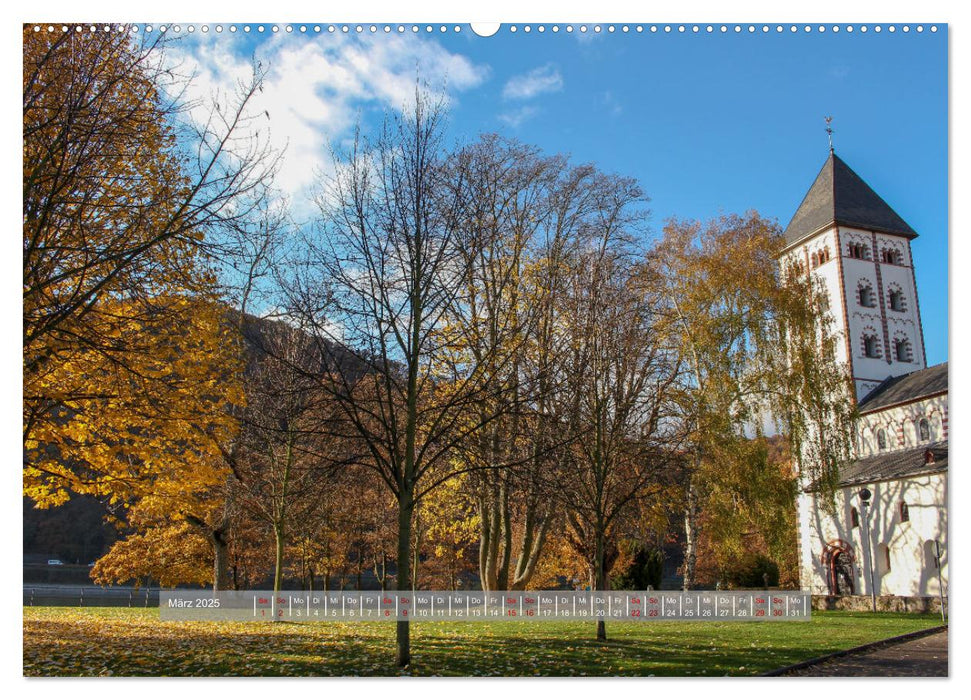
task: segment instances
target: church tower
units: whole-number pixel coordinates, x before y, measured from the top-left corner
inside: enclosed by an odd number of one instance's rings
[[[836,358],[849,365],[858,402],[888,377],[904,375],[926,367],[923,337],[910,243],[918,234],[841,159],[832,151],[784,232],[786,243],[782,258],[818,276],[826,290],[838,340]]]

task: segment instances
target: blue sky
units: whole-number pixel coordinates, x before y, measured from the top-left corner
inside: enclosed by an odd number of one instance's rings
[[[198,35],[178,47],[199,75],[195,88],[201,96],[225,87],[248,71],[253,53],[269,70],[264,104],[275,141],[288,146],[281,181],[299,211],[308,202],[315,171],[327,169],[327,144],[345,142],[358,119],[368,124],[386,108],[399,106],[413,88],[416,68],[434,84],[447,83],[451,101],[451,133],[457,142],[473,140],[478,133],[496,131],[538,146],[550,153],[570,153],[576,162],[593,161],[602,169],[636,177],[650,198],[654,233],[671,217],[705,219],[723,213],[756,210],[786,225],[828,154],[823,116],[833,115],[835,151],[921,235],[912,243],[929,365],[948,359],[948,180],[947,29],[888,33],[869,31],[809,32],[771,31],[708,33],[650,31],[593,35],[502,30],[490,38],[476,37],[463,25],[463,32],[386,34],[327,33],[269,32]]]

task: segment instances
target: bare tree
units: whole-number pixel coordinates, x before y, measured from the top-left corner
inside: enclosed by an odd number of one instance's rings
[[[319,389],[322,363],[316,343],[302,331],[283,323],[251,319],[244,330],[251,348],[246,384],[247,401],[240,420],[240,433],[232,465],[239,504],[272,529],[274,540],[274,590],[281,590],[285,550],[292,523],[308,518],[321,503],[321,493],[335,480],[331,478],[341,461],[327,426],[337,408],[330,393]]]
[[[616,556],[615,527],[633,504],[657,491],[662,471],[668,467],[678,432],[672,409],[670,391],[678,374],[677,358],[659,328],[660,300],[650,265],[634,264],[631,240],[641,215],[634,207],[643,195],[631,180],[603,176],[596,189],[597,210],[572,266],[569,289],[561,301],[565,332],[569,335],[571,351],[562,369],[569,390],[564,394],[572,433],[577,436],[558,476],[574,546],[589,562],[593,590],[609,589],[608,572]],[[597,640],[607,639],[603,619],[597,622]]]
[[[500,343],[506,343],[512,359],[501,372],[492,371],[493,381],[507,388],[478,409],[481,426],[461,452],[461,459],[476,469],[467,482],[473,490],[479,519],[479,577],[484,591],[524,588],[535,570],[552,518],[539,476],[549,456],[543,448],[549,388],[548,377],[542,376],[543,352],[550,350],[536,334],[546,327],[549,296],[557,289],[546,272],[556,268],[546,237],[557,224],[554,195],[566,160],[541,156],[537,150],[490,134],[460,152],[453,160],[455,191],[462,204],[459,228],[467,242],[460,251],[470,272],[462,315],[451,320],[460,333],[465,351],[480,362]],[[484,419],[493,413],[501,417],[491,421]]]
[[[506,390],[490,381],[510,360],[501,338],[481,355],[459,363],[453,358],[460,340],[446,319],[464,304],[469,272],[456,224],[458,216],[454,188],[445,181],[447,155],[443,145],[445,111],[441,102],[434,102],[420,89],[416,89],[415,100],[405,113],[390,114],[374,143],[359,135],[349,153],[338,154],[338,171],[320,197],[322,222],[315,235],[308,238],[303,259],[295,262],[287,312],[317,338],[322,351],[331,355],[341,381],[332,394],[342,407],[345,433],[363,446],[360,464],[374,470],[394,496],[398,512],[396,579],[398,590],[411,589],[412,523],[416,505],[424,495],[455,473],[445,459],[473,431],[497,416],[478,414],[477,407],[490,396]],[[397,665],[410,664],[409,622],[397,622]],[[436,466],[433,479],[423,479]]]

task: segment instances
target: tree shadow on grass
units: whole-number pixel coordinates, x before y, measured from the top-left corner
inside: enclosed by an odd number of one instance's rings
[[[413,628],[413,664],[404,671],[393,666],[394,626],[375,622],[339,623],[234,623],[160,622],[142,614],[45,612],[24,617],[24,675],[237,676],[242,675],[295,676],[419,675],[478,676],[750,675],[933,624],[917,617],[822,616],[815,624],[756,623],[675,625],[639,623],[608,625],[608,642],[595,641],[593,624],[523,623],[414,623]]]

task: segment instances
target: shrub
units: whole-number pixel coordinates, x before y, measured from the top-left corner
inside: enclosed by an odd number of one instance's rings
[[[628,568],[612,578],[611,583],[614,590],[646,590],[649,586],[655,590],[660,588],[663,569],[663,552],[659,549],[643,546],[639,546],[636,550]]]
[[[764,587],[766,583],[765,575],[768,574],[768,586],[775,587],[779,585],[779,568],[777,564],[765,555],[750,553],[738,559],[726,569],[723,575],[723,581],[729,588],[755,589]]]

